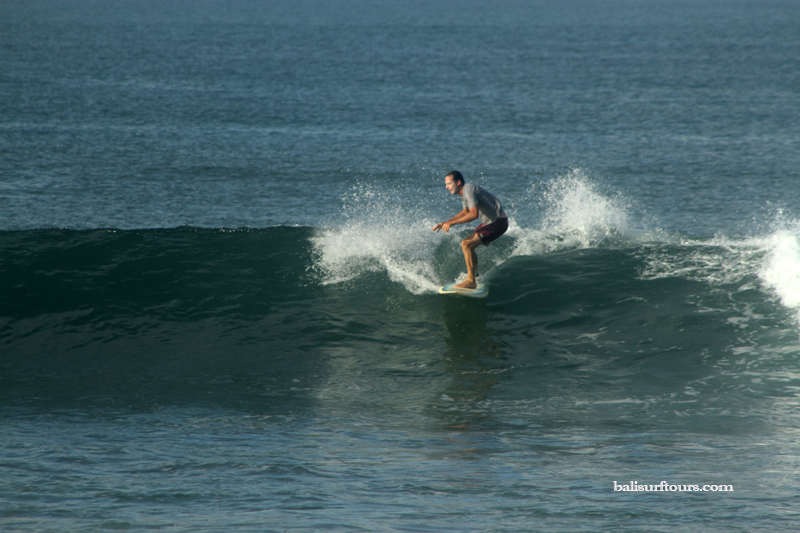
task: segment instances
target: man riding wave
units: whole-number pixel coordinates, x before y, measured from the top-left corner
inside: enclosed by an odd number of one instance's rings
[[[473,289],[477,287],[476,277],[478,260],[475,250],[479,245],[487,245],[505,233],[508,228],[508,218],[499,200],[486,190],[474,184],[466,183],[461,172],[453,170],[445,178],[445,186],[452,195],[459,194],[462,198],[463,210],[447,221],[439,223],[431,229],[435,232],[442,230],[448,234],[452,225],[463,224],[479,218],[481,223],[472,234],[461,242],[467,268],[467,278],[455,287],[465,289]]]

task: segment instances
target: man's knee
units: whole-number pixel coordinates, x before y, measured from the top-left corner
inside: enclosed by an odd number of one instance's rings
[[[461,245],[462,249],[467,250],[474,250],[483,243],[478,236],[474,238],[468,238],[461,241]]]

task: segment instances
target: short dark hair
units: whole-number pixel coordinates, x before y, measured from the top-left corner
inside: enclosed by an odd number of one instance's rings
[[[461,182],[462,186],[465,182],[463,175],[459,172],[460,171],[454,170],[452,171],[445,176],[447,177],[451,177],[456,182]]]

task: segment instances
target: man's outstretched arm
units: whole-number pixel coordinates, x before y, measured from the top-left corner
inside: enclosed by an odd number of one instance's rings
[[[473,206],[472,208],[464,209],[455,216],[447,221],[438,224],[432,228],[432,231],[437,232],[442,229],[448,234],[451,226],[469,222],[478,218],[478,206]]]

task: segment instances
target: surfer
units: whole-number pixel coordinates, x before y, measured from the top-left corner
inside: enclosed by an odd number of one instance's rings
[[[499,200],[486,190],[474,184],[465,183],[463,176],[459,171],[451,171],[445,178],[445,186],[452,195],[459,194],[462,198],[463,210],[447,221],[439,223],[431,229],[435,232],[442,230],[448,234],[452,225],[461,224],[480,218],[481,223],[472,234],[461,242],[467,268],[467,278],[455,287],[459,288],[472,289],[477,287],[476,279],[478,259],[475,250],[480,245],[487,245],[505,233],[508,227],[508,218]]]

